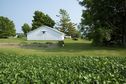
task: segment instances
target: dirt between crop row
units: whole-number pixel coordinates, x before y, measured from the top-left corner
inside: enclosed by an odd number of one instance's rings
[[[36,44],[29,44],[25,45],[18,43],[0,43],[0,48],[8,47],[12,48],[11,47],[15,48],[19,47],[17,48],[54,48],[58,47],[57,44],[38,44],[40,45]]]
[[[20,46],[19,43],[0,43],[0,47],[19,47]]]

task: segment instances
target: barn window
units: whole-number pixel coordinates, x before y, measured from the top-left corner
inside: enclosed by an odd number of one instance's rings
[[[42,31],[42,32],[44,35],[46,31]]]

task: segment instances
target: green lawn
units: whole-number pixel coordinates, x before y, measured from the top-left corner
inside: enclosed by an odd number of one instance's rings
[[[23,40],[25,39],[15,38],[3,39],[0,38],[0,43],[19,43],[26,40]]]
[[[91,45],[91,41],[84,40],[78,39],[80,40],[76,41],[69,39],[67,39],[63,42],[65,42],[65,46],[64,47],[48,48],[50,49],[46,48],[40,48],[42,47],[37,48],[31,47],[32,48],[22,47],[12,47],[8,46],[4,47],[0,47],[0,52],[6,52],[10,53],[12,52],[17,54],[26,55],[34,55],[49,56],[47,55],[56,56],[126,56],[126,48],[109,47],[95,47]],[[0,43],[19,43],[19,44],[23,43],[27,43],[40,42],[38,43],[47,42],[45,41],[28,41],[20,39],[0,39]]]

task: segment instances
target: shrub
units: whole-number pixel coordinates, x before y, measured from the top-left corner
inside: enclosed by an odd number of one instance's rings
[[[23,34],[18,34],[17,38],[24,38],[27,37]]]
[[[63,47],[64,45],[64,41],[58,41],[58,46]]]
[[[46,44],[53,44],[53,42],[46,42]]]
[[[73,40],[77,41],[79,39],[77,38],[73,38]]]

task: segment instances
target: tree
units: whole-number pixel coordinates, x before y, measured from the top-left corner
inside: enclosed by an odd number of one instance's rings
[[[24,25],[22,27],[22,31],[23,31],[26,36],[27,34],[31,29],[30,26],[26,23],[24,23]]]
[[[50,27],[53,27],[55,25],[55,21],[51,19],[51,17],[50,16],[46,14],[45,17],[45,24],[43,25],[46,25]]]
[[[48,27],[53,27],[55,25],[55,21],[51,19],[52,18],[48,15],[43,13],[44,12],[39,11],[35,11],[34,14],[36,14],[32,17],[34,18],[32,21],[32,30],[33,30],[43,25],[50,26]]]
[[[87,9],[85,10],[83,10],[82,18],[81,23],[83,29],[85,29],[84,25],[85,26],[88,26],[88,32],[87,37],[88,35],[89,39],[92,39],[94,44],[98,44],[96,43],[103,45],[113,44],[126,46],[126,28],[125,23],[126,25],[126,19],[125,21],[126,17],[125,18],[126,14],[126,1],[124,0],[84,0],[79,3]]]
[[[61,18],[60,19],[58,26],[60,27],[58,27],[60,31],[66,34],[66,35],[73,36],[75,34],[76,30],[75,28],[76,24],[72,23],[70,19],[69,15],[66,10],[62,9],[60,9],[59,14],[61,15],[57,16]]]
[[[68,31],[69,32],[65,33],[73,38],[79,38],[79,33],[80,35],[79,31],[77,31],[75,26],[77,25],[71,22],[69,22],[68,25]]]
[[[16,34],[15,26],[13,22],[14,21],[12,21],[6,17],[0,16],[0,38],[7,38],[13,36],[17,35]]]

